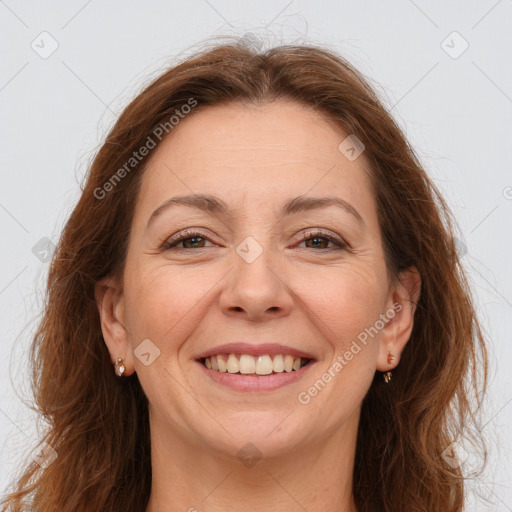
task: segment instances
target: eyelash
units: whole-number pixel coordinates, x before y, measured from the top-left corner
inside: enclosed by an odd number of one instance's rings
[[[203,232],[195,230],[185,230],[185,231],[166,240],[162,245],[161,250],[165,251],[173,249],[174,250],[181,250],[185,251],[190,250],[194,250],[194,248],[175,247],[178,244],[189,239],[199,237],[211,241]],[[323,238],[337,245],[337,248],[333,248],[329,249],[325,248],[320,251],[333,250],[344,250],[348,249],[348,244],[347,244],[337,237],[325,231],[317,229],[311,229],[306,231],[300,241],[302,244],[302,242],[316,238]]]

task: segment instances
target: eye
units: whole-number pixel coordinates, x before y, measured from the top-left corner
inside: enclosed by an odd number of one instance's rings
[[[203,232],[196,230],[186,230],[179,233],[166,240],[163,244],[161,248],[163,250],[176,249],[181,250],[185,249],[204,248],[204,241],[208,240],[208,239]],[[184,244],[184,247],[176,247],[180,244]]]
[[[304,235],[302,238],[302,243],[306,243],[310,241],[314,242],[313,248],[328,249],[328,247],[325,247],[326,243],[325,241],[334,243],[340,250],[347,248],[347,244],[341,239],[337,236],[329,232],[317,229],[311,229],[304,233]]]
[[[202,231],[191,229],[179,233],[166,240],[161,247],[162,250],[178,249],[176,250],[198,249],[205,248],[205,242],[210,240]],[[303,244],[312,241],[314,245],[306,248],[315,248],[323,250],[328,249],[334,250],[325,246],[332,242],[340,250],[345,249],[349,246],[341,239],[330,232],[317,229],[312,229],[305,232],[301,239]],[[179,243],[184,245],[178,248]]]

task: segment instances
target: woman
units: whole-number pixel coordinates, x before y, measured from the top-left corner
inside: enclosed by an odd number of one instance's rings
[[[282,46],[260,53],[240,44],[224,44],[198,53],[165,72],[127,106],[94,159],[82,195],[64,230],[50,268],[46,311],[33,344],[34,390],[38,409],[50,425],[40,451],[3,504],[17,511],[28,503],[33,511],[216,511],[225,510],[326,511],[463,511],[464,475],[452,449],[462,436],[473,437],[474,412],[464,379],[472,379],[479,408],[478,383],[485,390],[487,359],[485,344],[453,241],[451,214],[400,130],[361,75],[342,58],[317,46]]]

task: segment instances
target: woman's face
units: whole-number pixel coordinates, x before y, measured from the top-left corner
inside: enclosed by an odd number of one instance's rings
[[[234,454],[249,441],[268,456],[321,440],[336,431],[356,432],[361,403],[377,370],[386,371],[396,365],[404,341],[397,335],[400,314],[393,309],[397,291],[388,281],[375,201],[363,164],[364,154],[353,161],[338,149],[347,136],[318,113],[297,103],[281,101],[256,107],[235,104],[205,108],[184,119],[156,149],[145,172],[132,223],[121,295],[115,309],[118,322],[105,338],[113,359],[124,356],[128,375],[135,370],[150,403],[152,428],[209,448]],[[212,351],[226,358],[232,352],[239,355],[244,371],[268,372],[269,359],[281,371],[279,355],[308,354],[313,361],[297,372],[284,370],[276,375],[238,374],[236,357],[226,374],[206,368],[200,357]],[[386,354],[394,349],[394,365],[387,365]],[[217,348],[234,343],[246,343],[249,347]],[[183,196],[190,198],[172,205],[168,200]],[[331,202],[319,203],[323,197],[339,201]],[[212,202],[200,198],[204,195],[216,199]],[[186,241],[174,241],[182,233]]]

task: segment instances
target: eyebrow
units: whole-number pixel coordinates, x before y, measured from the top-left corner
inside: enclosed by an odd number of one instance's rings
[[[225,216],[231,214],[229,206],[221,199],[215,196],[206,194],[193,194],[189,195],[175,197],[165,200],[150,216],[148,220],[147,227],[159,216],[166,210],[172,207],[183,206],[194,208],[214,215]],[[283,206],[279,214],[279,218],[281,218],[298,213],[331,206],[335,206],[340,208],[354,216],[364,226],[363,219],[357,210],[350,204],[337,196],[313,197],[299,196],[288,200]]]

